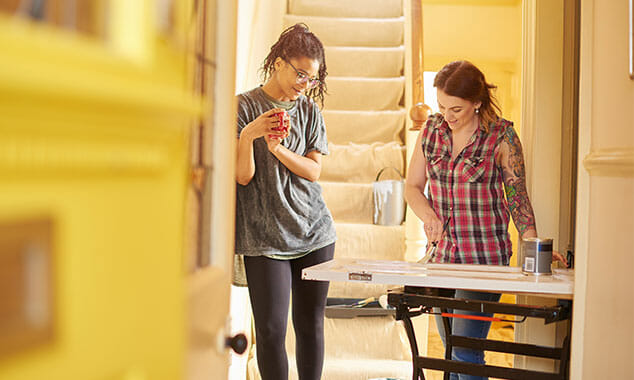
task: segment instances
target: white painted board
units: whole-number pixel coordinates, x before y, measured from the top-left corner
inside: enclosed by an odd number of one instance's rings
[[[482,265],[454,264],[425,264],[396,261],[353,259],[338,259],[303,269],[302,278],[308,280],[355,282],[401,286],[418,286],[457,289],[476,290],[506,293],[542,295],[566,299],[572,299],[574,284],[574,271],[570,269],[555,269],[552,275],[546,276],[523,275],[518,267]]]

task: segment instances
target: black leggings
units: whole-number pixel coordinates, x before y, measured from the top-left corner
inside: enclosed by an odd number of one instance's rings
[[[288,380],[288,364],[285,343],[290,294],[292,288],[292,318],[296,339],[296,361],[300,380],[320,380],[322,371],[324,358],[324,314],[329,282],[301,280],[301,269],[331,260],[334,254],[334,243],[328,246],[314,251],[300,258],[291,260],[275,260],[263,256],[251,257],[244,257],[249,293],[255,321],[257,358],[258,367],[263,380]]]

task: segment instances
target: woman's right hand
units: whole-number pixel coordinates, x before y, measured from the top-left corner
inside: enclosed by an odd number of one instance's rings
[[[273,129],[279,127],[279,119],[275,114],[279,112],[283,112],[283,110],[279,108],[274,108],[263,113],[244,127],[242,131],[241,135],[246,132],[252,141],[261,137],[282,139],[286,137],[284,131],[277,131]]]
[[[424,230],[426,234],[429,243],[435,244],[440,241],[444,232],[443,229],[443,224],[440,218],[432,211],[423,219],[424,226]]]

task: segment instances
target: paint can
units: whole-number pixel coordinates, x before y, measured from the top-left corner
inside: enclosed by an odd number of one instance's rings
[[[522,266],[522,273],[528,275],[551,275],[552,273],[551,269],[552,259],[553,239],[525,238],[521,240],[520,251],[520,262]]]

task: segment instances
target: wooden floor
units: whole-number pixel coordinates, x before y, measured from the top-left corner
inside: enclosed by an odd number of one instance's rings
[[[428,343],[428,357],[444,358],[444,348],[436,327],[436,325],[433,320],[430,320]],[[514,342],[514,327],[511,323],[498,322],[494,322],[487,337],[491,339]],[[485,352],[485,359],[487,364],[508,367],[513,367],[513,355],[509,354],[490,352]],[[426,380],[443,380],[443,373],[439,371],[426,370],[425,374]],[[492,380],[495,378],[489,378]]]

